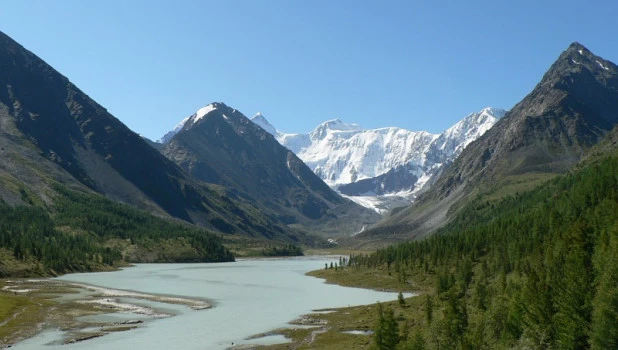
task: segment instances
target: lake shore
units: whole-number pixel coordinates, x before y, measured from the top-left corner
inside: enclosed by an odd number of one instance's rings
[[[195,310],[204,310],[212,307],[211,302],[201,299],[142,293],[49,279],[6,279],[0,281],[0,298],[12,305],[12,310],[5,310],[9,313],[0,324],[0,348],[7,348],[49,329],[55,329],[59,334],[53,344],[65,344],[85,341],[111,333],[134,329],[151,320],[175,316],[167,310],[161,310],[160,305],[170,304],[183,306]]]
[[[5,344],[16,344],[16,349],[39,349],[46,344],[52,344],[51,348],[61,348],[65,342],[77,342],[75,349],[101,349],[132,344],[133,348],[165,349],[182,344],[187,349],[218,349],[262,347],[277,343],[293,344],[300,335],[312,344],[327,344],[332,334],[367,341],[372,327],[371,320],[375,301],[387,302],[396,299],[396,294],[357,288],[346,289],[305,275],[309,271],[331,262],[334,257],[317,256],[280,259],[250,259],[220,264],[141,264],[116,272],[76,274],[48,281],[61,282],[54,292],[37,290],[27,280],[16,283],[2,291],[0,295],[23,291],[22,299],[38,298],[52,304],[38,312],[44,316],[36,322],[28,322],[30,330],[35,323],[41,326],[32,333],[22,335],[20,344],[13,341]],[[348,313],[346,306],[364,305],[357,323],[339,322],[333,318]],[[209,311],[195,311],[196,305],[185,299],[213,305],[209,300],[216,300],[216,307]],[[135,308],[147,306],[153,311],[134,313]],[[119,321],[117,315],[130,314]]]
[[[377,304],[317,310],[313,313],[304,315],[298,319],[290,322],[291,327],[274,330],[267,334],[278,334],[287,338],[288,342],[284,344],[276,344],[265,346],[260,349],[269,350],[281,350],[311,348],[322,349],[371,349],[372,336],[378,317],[378,308]],[[419,302],[418,296],[429,288],[427,281],[415,282],[411,280],[402,281],[389,274],[366,271],[356,271],[350,268],[341,269],[326,268],[307,272],[306,275],[321,279],[328,284],[387,292],[401,292],[405,294],[405,307],[396,300],[382,303],[384,307],[388,306],[395,310],[417,306]],[[304,327],[293,327],[300,325]]]

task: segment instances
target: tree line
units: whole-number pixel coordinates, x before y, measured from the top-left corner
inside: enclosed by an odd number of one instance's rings
[[[431,279],[434,288],[422,306],[428,317],[414,326],[423,335],[424,347],[439,349],[474,349],[519,348],[542,349],[618,349],[618,158],[607,158],[569,174],[554,179],[534,190],[508,197],[498,202],[476,200],[464,207],[452,222],[427,239],[393,245],[369,255],[352,255],[347,268],[374,269],[397,275],[403,281],[413,274]],[[399,348],[406,348],[406,342],[400,342]]]
[[[124,261],[121,248],[107,243],[112,239],[125,240],[124,246],[139,245],[183,239],[194,249],[201,262],[233,261],[234,257],[223,245],[219,237],[208,231],[157,217],[129,206],[114,202],[98,195],[86,194],[70,190],[56,185],[57,196],[49,209],[37,206],[12,206],[0,202],[0,247],[11,253],[16,260],[34,265],[30,275],[58,274],[76,271],[90,271],[115,266]],[[0,268],[0,277],[7,277],[12,273],[7,269]]]

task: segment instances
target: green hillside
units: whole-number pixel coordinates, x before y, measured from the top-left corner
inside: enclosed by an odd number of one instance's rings
[[[159,218],[129,206],[117,203],[98,195],[80,193],[56,185],[56,191],[60,194],[50,209],[39,206],[10,206],[4,203],[0,204],[0,277],[14,276],[53,275],[67,272],[104,270],[132,262],[206,262],[233,261],[233,256],[222,244],[221,239],[208,231],[170,220]],[[23,196],[29,196],[24,189]]]
[[[618,208],[618,157],[597,157],[586,165],[569,174],[556,178],[531,191],[508,197],[497,203],[477,200],[466,206],[452,222],[427,239],[394,245],[370,255],[351,256],[348,267],[339,274],[348,278],[372,273],[397,277],[400,288],[423,280],[428,286],[427,297],[417,298],[413,307],[401,309],[399,316],[400,346],[407,349],[405,335],[418,334],[426,349],[491,349],[510,348],[543,349],[603,349],[618,348]],[[418,335],[413,341],[419,345]]]

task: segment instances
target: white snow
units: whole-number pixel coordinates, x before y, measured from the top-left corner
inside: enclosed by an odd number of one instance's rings
[[[277,131],[268,121],[263,115],[261,112],[257,112],[251,119],[252,123],[253,122],[272,135],[276,137],[277,135]]]
[[[404,193],[388,193],[382,196],[377,196],[373,193],[367,193],[362,196],[347,196],[352,200],[381,214],[396,206],[408,204],[430,183],[433,176],[438,173],[442,165],[456,158],[466,146],[486,132],[507,112],[503,110],[489,107],[471,114],[440,134],[434,134],[423,131],[412,131],[395,127],[389,127],[367,130],[356,124],[347,124],[338,119],[330,120],[321,124],[308,134],[288,134],[278,131],[259,112],[252,119],[255,123],[275,136],[278,141],[297,155],[321,178],[334,189],[341,185],[379,176],[396,167],[409,165],[418,179],[417,184],[410,184],[410,189]]]
[[[186,117],[179,123],[178,123],[174,129],[174,131],[178,131],[182,129],[187,121],[191,118],[190,117]]]
[[[292,150],[329,185],[335,186],[377,176],[385,173],[394,167],[410,162],[418,163],[423,162],[423,152],[437,136],[426,132],[416,132],[394,127],[369,130],[364,130],[355,124],[347,125],[337,120],[327,122],[319,126],[305,138],[278,137],[279,141],[285,146]],[[300,140],[305,141],[303,147],[299,147],[295,144],[287,143],[292,140]]]
[[[157,143],[166,144],[183,128],[186,123],[191,117],[191,116],[185,118],[175,126],[173,130],[167,133],[160,139],[156,141]]]
[[[579,65],[580,63],[576,61],[573,59],[570,60],[575,64]]]
[[[193,123],[195,123],[202,119],[203,117],[212,111],[216,109],[215,105],[214,104],[210,104],[206,106],[199,109],[198,110],[196,113],[194,118],[193,119]]]
[[[447,130],[442,133],[436,141],[435,144],[438,148],[446,153],[446,156],[453,159],[458,156],[465,147],[482,135],[494,125],[497,121],[505,115],[506,111],[499,109],[487,107],[479,112],[470,114]]]
[[[409,192],[400,192],[379,196],[349,196],[343,195],[343,196],[362,206],[373,210],[379,214],[385,214],[394,208],[409,205],[413,202],[414,196]]]
[[[425,189],[425,187],[429,182],[432,178],[435,173],[436,172],[431,172],[427,171],[429,172],[424,172],[418,179],[414,186],[414,188],[411,192],[411,194],[416,195]],[[435,171],[435,168],[439,168],[443,165],[441,164],[436,164],[438,165],[433,167]]]
[[[206,115],[212,111],[216,109],[215,104],[210,104],[206,106],[198,109],[196,113],[190,116],[185,118],[178,123],[174,128],[174,129],[165,134],[163,137],[156,141],[157,143],[166,144],[171,141],[171,140],[177,133],[181,131],[188,122],[192,122],[190,123],[193,124],[202,119]]]
[[[507,111],[488,107],[478,112],[470,114],[454,125],[440,134],[434,134],[423,131],[412,131],[396,127],[388,127],[366,130],[356,124],[345,123],[339,119],[329,120],[321,124],[308,134],[289,134],[277,131],[260,112],[250,119],[257,125],[274,136],[281,144],[293,152],[309,166],[315,173],[334,189],[341,185],[361,180],[374,178],[400,166],[408,166],[418,179],[415,184],[406,185],[407,191],[379,196],[372,195],[348,197],[358,203],[382,213],[396,206],[408,204],[430,184],[443,165],[455,159],[465,147],[489,130]],[[194,124],[216,108],[214,103],[199,109],[193,116],[182,120],[171,133],[178,132],[187,122]]]
[[[605,70],[609,70],[609,68],[603,65],[600,61],[596,60],[596,62],[601,68]]]
[[[580,53],[578,54],[583,55],[583,49],[581,49],[577,51]]]

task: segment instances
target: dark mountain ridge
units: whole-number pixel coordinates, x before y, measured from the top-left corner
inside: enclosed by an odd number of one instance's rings
[[[0,142],[3,161],[0,167],[0,194],[5,202],[16,204],[31,204],[23,200],[23,191],[28,191],[30,200],[52,205],[57,183],[88,193],[98,193],[117,201],[123,202],[161,216],[173,217],[222,232],[285,238],[288,230],[280,223],[265,215],[250,202],[228,196],[226,190],[217,186],[204,184],[192,178],[80,90],[66,78],[33,54],[4,34],[0,32]]]
[[[483,196],[498,192],[497,196],[530,187],[539,182],[566,171],[575,165],[589,148],[597,143],[618,121],[618,66],[593,54],[579,43],[573,43],[559,57],[531,92],[479,139],[468,146],[431,188],[411,206],[394,214],[363,235],[379,237],[390,236],[404,238],[422,236],[445,224],[451,215],[468,199],[478,195]]]
[[[361,207],[335,193],[292,152],[279,144],[272,135],[258,126],[238,111],[222,103],[213,103],[201,109],[197,113],[187,120],[182,129],[167,142],[161,152],[194,177],[208,183],[212,183],[235,189],[239,195],[259,203],[266,213],[289,225],[317,233],[332,235],[350,234],[376,221],[380,216],[369,210]]]

